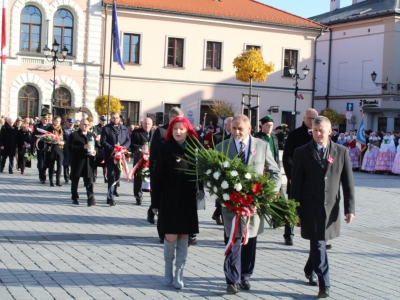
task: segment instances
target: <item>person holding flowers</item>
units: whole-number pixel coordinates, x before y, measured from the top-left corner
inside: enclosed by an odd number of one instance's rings
[[[189,234],[197,234],[199,230],[196,199],[204,199],[204,193],[201,182],[196,183],[196,176],[185,174],[188,169],[193,170],[194,166],[185,160],[185,156],[191,154],[187,151],[191,147],[196,147],[198,142],[198,138],[197,134],[188,120],[183,117],[176,117],[171,122],[167,130],[165,137],[165,142],[159,146],[157,160],[152,178],[152,197],[151,197],[153,212],[157,215],[161,233],[165,235],[164,244],[165,276],[165,280],[167,284],[174,284],[175,288],[180,289],[184,287],[183,274],[184,266],[187,258],[188,248],[188,238]],[[175,276],[173,276],[173,261],[175,257]]]
[[[20,130],[18,130],[16,138],[18,150],[18,165],[21,171],[21,174],[24,174],[29,154],[31,153],[30,148],[31,138],[32,140],[29,124],[25,123],[24,122],[21,126]],[[27,166],[30,167],[30,165]]]
[[[111,206],[115,206],[114,196],[119,196],[117,192],[117,181],[118,183],[120,178],[121,172],[117,165],[114,161],[114,150],[115,146],[121,146],[127,148],[130,146],[130,140],[128,130],[124,125],[120,124],[120,114],[116,112],[111,112],[111,122],[102,128],[100,143],[104,150],[104,157],[107,168],[108,191],[107,196],[107,203]]]
[[[330,287],[329,267],[326,248],[326,241],[338,237],[340,233],[340,210],[339,206],[340,200],[339,196],[340,182],[343,188],[344,210],[346,224],[352,222],[355,216],[354,181],[352,167],[347,148],[340,146],[328,139],[332,131],[330,119],[319,115],[313,120],[312,131],[313,140],[303,146],[297,148],[294,154],[291,178],[292,182],[290,193],[290,197],[299,202],[298,210],[299,218],[298,224],[301,229],[301,237],[310,241],[310,250],[308,260],[304,268],[305,275],[311,285],[317,285],[316,274],[319,282],[319,289],[318,298],[324,298],[329,297]]]
[[[222,207],[222,212],[226,236],[231,237],[231,245],[228,244],[227,252],[225,257],[224,268],[227,286],[227,292],[234,294],[238,293],[239,289],[249,290],[251,286],[249,280],[254,271],[256,252],[257,236],[263,232],[264,228],[264,223],[259,214],[255,213],[250,214],[246,227],[244,218],[240,218],[239,230],[234,234],[233,220],[237,214],[232,209],[228,209],[226,205]],[[281,186],[281,174],[280,169],[273,157],[268,143],[260,139],[251,136],[251,123],[247,116],[243,115],[238,115],[233,118],[231,125],[231,132],[233,139],[226,140],[217,145],[216,149],[221,152],[227,152],[228,159],[240,158],[242,163],[248,166],[252,169],[255,174],[263,175],[265,167],[269,175],[271,180],[275,182],[274,193],[276,198]],[[235,191],[223,199],[235,202],[240,201],[242,205],[246,205],[252,202],[251,198],[240,193],[244,187],[240,181],[235,186]],[[255,193],[261,193],[261,184],[254,185]],[[221,185],[222,189],[229,187],[228,181],[224,181]],[[240,178],[243,182],[247,179],[251,178],[251,173],[245,174],[246,178]],[[242,239],[246,234],[248,241],[242,245]],[[229,176],[239,176],[234,169]],[[213,176],[217,178],[221,176],[220,172],[215,172]],[[230,162],[224,162],[225,167],[229,167]],[[218,188],[208,186],[218,191]],[[249,228],[243,231],[242,228]]]
[[[34,130],[34,134],[32,135],[31,148],[31,154],[37,153],[37,165],[40,183],[45,185],[46,178],[46,174],[45,151],[45,142],[37,138],[42,134],[42,131],[47,131],[50,126],[49,121],[48,109],[46,107],[42,109],[40,122],[36,123]]]
[[[52,125],[47,130],[52,134],[52,142],[50,143],[47,142],[46,163],[48,170],[49,179],[51,187],[54,187],[54,165],[57,161],[56,186],[62,186],[61,181],[61,175],[62,167],[64,156],[63,150],[64,146],[64,132],[61,125],[61,116],[55,116]]]

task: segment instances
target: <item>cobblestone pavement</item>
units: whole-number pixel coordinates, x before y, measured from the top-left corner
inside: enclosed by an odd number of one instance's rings
[[[28,169],[25,175],[0,173],[0,299],[181,299],[185,298],[266,299],[315,299],[318,288],[307,285],[302,270],[307,258],[308,241],[300,239],[297,228],[293,247],[283,246],[282,229],[275,230],[269,229],[258,238],[256,268],[251,280],[252,287],[250,291],[242,291],[236,295],[227,295],[222,265],[223,259],[222,227],[215,224],[211,217],[214,207],[213,199],[208,199],[206,211],[199,211],[200,229],[198,245],[190,247],[184,274],[186,287],[180,291],[163,283],[163,248],[156,237],[156,227],[146,222],[146,213],[149,203],[149,196],[145,197],[142,207],[134,205],[132,183],[122,182],[116,207],[106,205],[106,184],[96,182],[95,189],[98,205],[91,207],[85,206],[84,188],[80,185],[81,205],[71,205],[69,185],[54,187],[38,184],[37,169]],[[333,248],[329,253],[332,299],[400,299],[400,195],[400,177],[361,173],[355,175],[356,187],[356,219],[351,225],[343,224],[341,237],[331,241]]]

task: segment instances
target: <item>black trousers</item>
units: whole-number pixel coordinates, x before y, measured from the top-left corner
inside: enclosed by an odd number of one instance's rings
[[[143,197],[142,186],[142,181],[140,177],[141,176],[135,176],[134,178],[133,185],[133,189],[135,199],[141,201]]]
[[[86,188],[88,203],[89,204],[93,203],[95,199],[94,197],[93,184],[93,178],[83,178],[84,184]],[[71,195],[72,193],[71,199],[73,200],[77,200],[79,199],[78,188],[80,177],[71,177]]]
[[[222,215],[222,206],[220,202],[216,200],[215,202],[215,206],[216,208],[213,214],[213,215],[217,217],[221,217]]]
[[[294,235],[294,226],[289,226],[291,225],[286,224],[284,228],[284,233],[283,237],[286,239],[287,238],[293,237]]]
[[[304,268],[305,275],[310,275],[314,273],[318,276],[319,286],[320,288],[325,287],[330,287],[329,268],[328,259],[326,249],[326,240],[310,240],[310,251],[308,260]]]
[[[69,165],[65,165],[63,166],[63,170],[64,180],[66,181],[70,180],[70,167]]]
[[[57,170],[56,171],[56,182],[59,183],[60,183],[61,174],[62,168],[62,158],[57,158],[59,159],[52,160],[48,160],[47,163],[49,167],[48,169],[49,179],[50,182],[53,182],[54,168],[55,161],[56,163]]]
[[[9,172],[12,172],[13,171],[14,161],[14,155],[2,155],[1,158],[1,170],[4,170],[7,158],[9,159]]]
[[[107,199],[110,200],[114,201],[114,196],[113,194],[117,187],[117,185],[114,185],[112,189],[111,188],[114,182],[118,181],[120,178],[121,172],[116,165],[115,165],[113,160],[107,160],[106,164],[107,168],[108,189],[107,192]]]
[[[46,179],[46,170],[45,155],[44,151],[37,151],[37,166],[39,174],[39,178],[41,181],[45,181]]]
[[[227,284],[239,283],[243,280],[249,280],[253,273],[255,264],[256,252],[257,237],[249,238],[247,245],[241,245],[242,239],[240,238],[236,238],[232,247],[228,254],[226,255],[224,265],[224,270]]]

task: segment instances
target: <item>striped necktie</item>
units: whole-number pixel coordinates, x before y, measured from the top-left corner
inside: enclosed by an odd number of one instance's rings
[[[245,144],[242,142],[240,142],[240,146],[241,146],[239,153],[239,156],[242,161],[245,164],[246,163],[245,158]]]

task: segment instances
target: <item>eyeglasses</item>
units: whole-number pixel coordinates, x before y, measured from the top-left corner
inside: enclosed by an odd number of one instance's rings
[[[311,119],[310,117],[305,119],[312,121],[316,118],[312,118]]]
[[[80,124],[84,126],[89,126],[91,124],[85,123]]]

